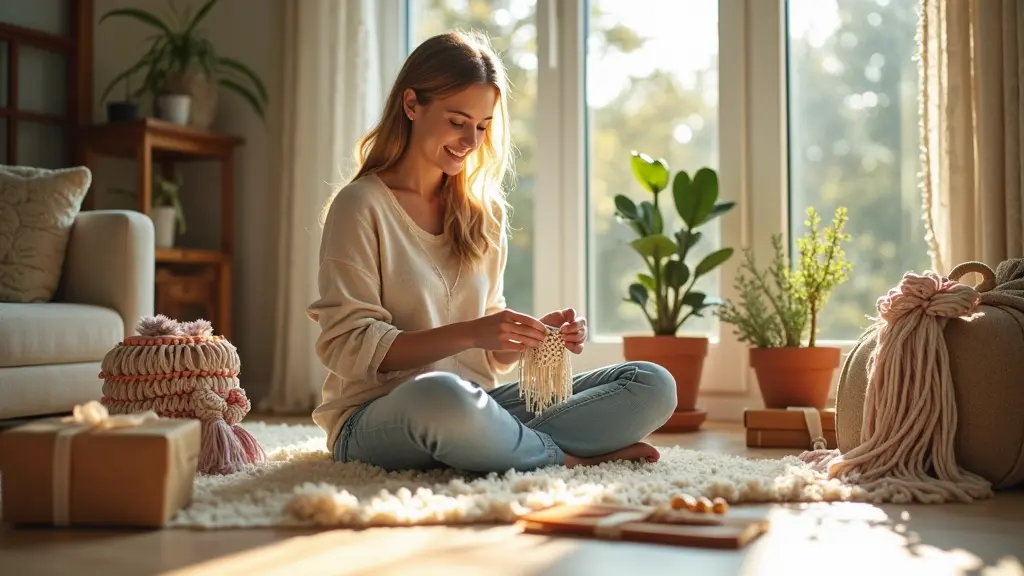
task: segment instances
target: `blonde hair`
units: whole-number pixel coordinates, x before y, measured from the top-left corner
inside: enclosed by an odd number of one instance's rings
[[[454,176],[443,175],[441,194],[445,206],[444,229],[454,252],[465,262],[477,264],[495,243],[495,238],[486,231],[493,226],[503,235],[505,216],[508,209],[504,187],[504,178],[512,173],[511,135],[507,101],[508,81],[505,67],[484,35],[473,32],[454,31],[431,37],[418,46],[407,58],[392,87],[379,121],[360,141],[356,148],[357,170],[351,181],[385,170],[397,162],[409,145],[412,121],[404,113],[403,96],[407,89],[413,89],[419,104],[423,105],[459,92],[475,84],[491,84],[497,92],[494,115],[485,132],[482,143],[466,160],[463,170]],[[325,216],[338,191],[328,201],[324,211]]]

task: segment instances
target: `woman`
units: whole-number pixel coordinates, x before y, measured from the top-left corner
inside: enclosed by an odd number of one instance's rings
[[[619,459],[657,461],[659,452],[641,440],[665,422],[676,407],[674,379],[660,366],[639,362],[623,364],[575,376],[573,397],[537,416],[527,411],[516,384],[498,386],[497,376],[513,370],[523,349],[539,345],[547,326],[557,326],[568,350],[579,355],[586,339],[586,321],[571,309],[555,311],[538,319],[505,308],[502,280],[507,259],[507,219],[502,184],[508,168],[511,149],[505,69],[483,37],[451,32],[428,39],[411,54],[395,82],[378,125],[360,142],[358,174],[327,203],[320,253],[319,298],[307,311],[322,329],[315,350],[328,371],[321,404],[312,416],[328,435],[328,444],[336,461],[362,461],[390,470],[447,466],[475,472],[526,470],[549,465],[578,466]]]

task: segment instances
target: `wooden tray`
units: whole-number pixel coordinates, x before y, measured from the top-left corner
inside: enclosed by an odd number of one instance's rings
[[[730,511],[722,515],[710,513],[694,513],[673,511],[669,520],[656,520],[656,508],[601,505],[559,505],[525,515],[517,522],[527,534],[560,535],[717,549],[741,549],[768,530],[768,519],[762,514],[736,514]]]

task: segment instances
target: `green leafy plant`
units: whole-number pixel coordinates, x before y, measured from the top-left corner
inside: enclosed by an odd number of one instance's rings
[[[123,17],[132,19],[154,29],[156,33],[148,38],[149,47],[139,60],[118,74],[108,85],[100,99],[105,100],[117,85],[124,82],[129,92],[129,97],[136,99],[146,95],[154,97],[165,92],[168,79],[174,75],[185,73],[189,66],[198,65],[210,80],[241,96],[261,118],[265,118],[265,107],[269,98],[265,84],[251,68],[238,60],[218,54],[213,44],[199,27],[219,0],[207,0],[193,15],[189,7],[180,13],[171,1],[172,22],[168,22],[149,11],[136,8],[125,8],[110,10],[99,21],[100,25],[109,18]],[[134,91],[129,90],[133,80],[139,74],[143,78]]]
[[[187,226],[180,195],[182,185],[179,176],[174,179],[169,179],[159,175],[154,175],[151,187],[152,201],[152,207],[169,207],[174,208],[175,218],[178,234],[184,234],[187,230]],[[137,197],[137,191],[114,187],[113,192],[123,195]]]
[[[179,235],[185,233],[187,229],[185,217],[180,197],[181,183],[177,180],[170,180],[157,175],[154,179],[154,185],[152,189],[154,205],[174,208],[175,212],[175,218]]]
[[[671,194],[676,211],[684,225],[670,236],[666,233],[661,194],[670,184],[670,171],[665,159],[655,160],[645,154],[633,151],[631,155],[631,166],[634,176],[653,197],[638,204],[623,194],[615,196],[616,216],[639,236],[629,244],[642,258],[648,270],[637,275],[637,281],[629,286],[625,301],[634,303],[641,308],[655,335],[675,335],[685,322],[693,316],[702,317],[707,308],[720,305],[721,301],[693,288],[696,281],[727,261],[733,254],[733,248],[722,248],[707,255],[692,268],[687,263],[687,257],[704,235],[697,229],[732,209],[736,202],[718,202],[719,186],[716,172],[709,168],[701,168],[691,177],[686,171],[679,171],[671,180]]]
[[[784,251],[781,233],[772,235],[773,257],[769,266],[763,270],[758,269],[751,249],[746,249],[744,261],[733,285],[738,295],[738,304],[728,300],[716,313],[722,321],[734,326],[737,339],[759,348],[786,347],[800,347],[805,336],[809,336],[808,347],[815,347],[818,328],[818,318],[833,290],[847,280],[853,265],[847,261],[842,245],[851,238],[844,230],[848,218],[846,207],[838,207],[831,224],[822,231],[820,227],[821,219],[813,207],[807,209],[806,234],[797,240],[798,259],[794,267]]]

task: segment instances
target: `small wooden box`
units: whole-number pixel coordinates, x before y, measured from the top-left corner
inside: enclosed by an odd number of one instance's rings
[[[798,410],[770,409],[747,409],[744,413],[744,426],[746,430],[746,443],[747,447],[768,448],[790,448],[806,450],[812,450],[811,437],[803,412]],[[837,442],[835,426],[835,412],[832,408],[820,411],[823,435],[828,449],[837,449]]]

